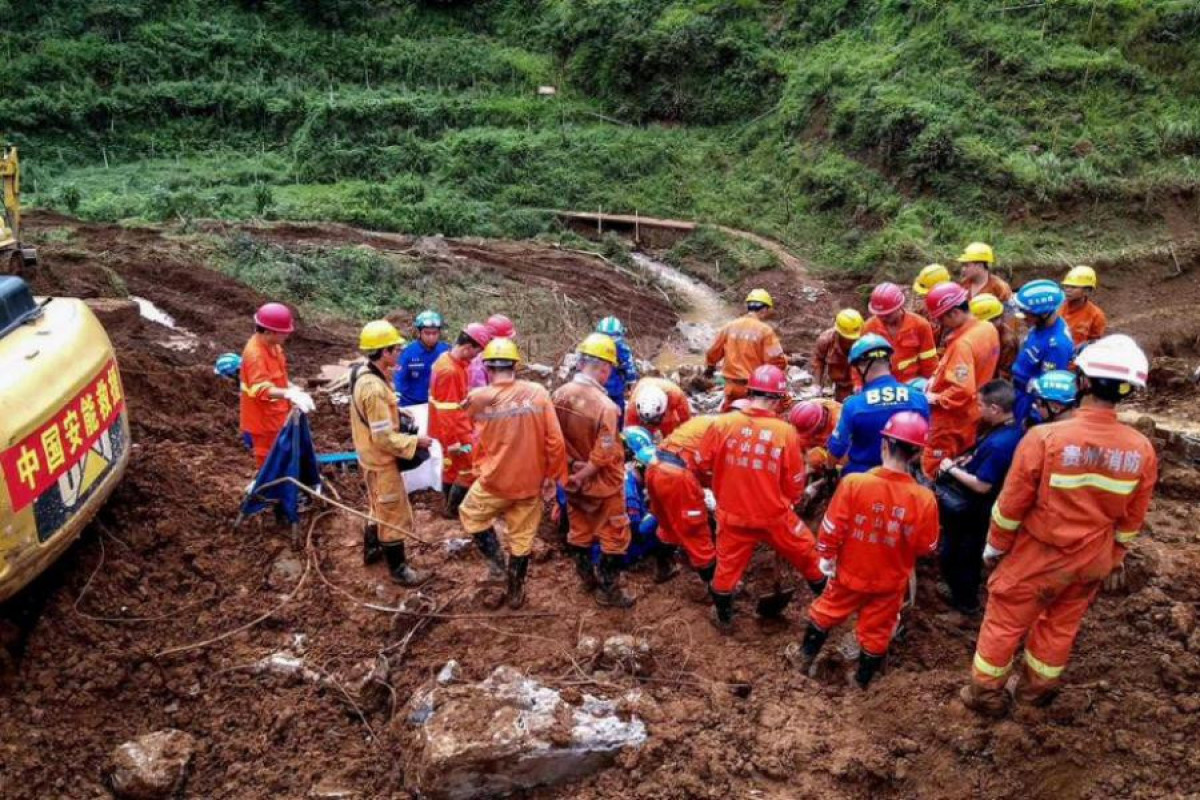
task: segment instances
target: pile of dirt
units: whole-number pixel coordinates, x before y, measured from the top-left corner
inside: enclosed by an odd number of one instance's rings
[[[418,496],[416,563],[437,576],[416,593],[388,583],[382,566],[361,566],[359,523],[344,513],[307,516],[308,550],[295,554],[269,517],[233,527],[239,496],[253,469],[236,436],[236,389],[210,373],[213,354],[240,348],[257,294],[205,269],[196,245],[155,230],[122,229],[35,217],[34,225],[72,226],[74,261],[56,246],[42,248],[47,264],[38,289],[111,295],[109,269],[134,292],[171,313],[201,340],[192,351],[166,348],[159,327],[148,321],[113,331],[126,385],[135,442],[129,475],[82,541],[10,608],[26,625],[24,647],[0,697],[0,776],[8,796],[104,796],[104,768],[114,746],[151,731],[172,727],[197,737],[187,796],[402,796],[412,733],[404,719],[388,717],[451,658],[461,662],[464,679],[478,680],[507,663],[558,689],[614,697],[639,687],[638,716],[647,722],[648,744],[620,756],[617,766],[577,783],[536,790],[537,797],[786,797],[998,797],[1188,796],[1200,792],[1200,756],[1194,746],[1200,702],[1200,634],[1195,623],[1200,594],[1200,482],[1190,465],[1173,464],[1131,562],[1131,593],[1101,599],[1084,623],[1062,697],[1051,707],[992,724],[965,711],[954,698],[967,673],[978,625],[949,613],[934,594],[934,572],[923,566],[920,595],[886,673],[867,694],[848,687],[836,663],[818,680],[790,671],[781,654],[803,631],[805,589],[782,623],[760,624],[750,615],[754,595],[768,590],[771,560],[761,552],[750,569],[734,636],[722,637],[710,626],[703,588],[691,574],[658,586],[647,569],[633,570],[627,580],[639,603],[628,612],[599,609],[581,589],[547,519],[536,543],[526,608],[516,616],[481,609],[484,568],[455,523],[440,519],[438,498]],[[574,651],[581,635],[604,639],[620,633],[647,639],[655,665],[644,677],[586,670]],[[506,271],[528,261],[530,280],[554,280],[571,265],[541,246],[450,242],[462,254]],[[793,272],[761,277],[775,295],[789,348],[805,352],[828,309],[792,316],[812,306]],[[647,330],[666,336],[673,313],[630,283],[614,289],[566,275],[573,300],[627,313],[636,296],[651,316]],[[348,354],[350,322],[302,329],[289,351],[298,378]],[[390,662],[384,703],[367,705],[355,689],[355,676],[382,651]],[[330,447],[345,442],[345,411],[322,397],[312,425]],[[359,477],[332,475],[331,491],[351,506],[364,507]],[[386,611],[402,603],[437,614],[418,617]]]

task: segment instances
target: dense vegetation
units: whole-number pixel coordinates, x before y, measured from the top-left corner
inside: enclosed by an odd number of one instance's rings
[[[420,233],[532,236],[552,224],[546,208],[587,208],[695,218],[773,234],[824,265],[864,269],[944,258],[969,238],[993,239],[1010,258],[1081,258],[1163,235],[1158,208],[1200,181],[1200,6],[1193,0],[723,0],[525,0],[466,2],[335,0],[0,0],[0,129],[26,147],[27,185],[36,202],[98,219],[212,216],[329,219]]]

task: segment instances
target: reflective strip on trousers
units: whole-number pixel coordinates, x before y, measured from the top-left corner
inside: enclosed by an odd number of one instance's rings
[[[430,400],[431,404],[436,408],[440,410],[461,410],[461,403],[455,402],[445,402]]]
[[[1117,531],[1115,534],[1115,539],[1118,544],[1127,544],[1136,539],[1139,535],[1139,531]]]
[[[1024,659],[1027,665],[1035,672],[1042,677],[1050,680],[1057,679],[1061,675],[1066,666],[1051,666],[1033,656],[1027,648],[1024,653]]]
[[[1096,473],[1087,473],[1071,475],[1051,473],[1049,487],[1068,490],[1083,488],[1093,488],[1123,496],[1132,494],[1139,484],[1139,480],[1120,480]]]
[[[1001,667],[994,666],[988,662],[976,651],[973,663],[975,669],[982,674],[995,678],[1002,678],[1011,670],[1012,664],[1011,659],[1009,663]]]

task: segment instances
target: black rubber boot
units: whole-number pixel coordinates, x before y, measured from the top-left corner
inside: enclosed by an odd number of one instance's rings
[[[363,561],[364,565],[370,565],[380,561],[383,557],[383,551],[378,536],[378,525],[374,523],[369,523],[364,526],[363,545]]]
[[[828,633],[810,621],[802,641],[802,652],[805,665],[810,666],[815,661],[826,641],[828,637]]]
[[[680,572],[675,560],[677,549],[673,546],[660,544],[656,549],[654,554],[656,566],[654,581],[659,584],[668,582]]]
[[[592,563],[590,549],[573,545],[568,545],[568,550],[574,561],[577,572],[583,584],[584,590],[590,592],[595,590],[599,584],[596,573]]]
[[[624,593],[620,586],[620,556],[602,554],[598,572],[599,578],[599,588],[596,593],[596,600],[599,605],[608,607],[625,608],[631,607],[634,603],[633,599]]]
[[[467,493],[468,488],[457,484],[452,484],[446,491],[445,495],[444,516],[448,519],[454,519],[458,518],[459,508]]]
[[[512,556],[509,560],[507,574],[507,588],[506,601],[509,608],[515,611],[523,606],[525,601],[525,591],[524,587],[530,558],[527,554],[526,556]]]
[[[695,569],[698,575],[706,585],[711,583],[715,573],[716,566],[716,562],[714,561],[706,566]]]
[[[869,654],[864,651],[860,651],[857,670],[855,674],[855,681],[861,688],[866,689],[872,679],[882,666],[886,656],[877,656]]]
[[[806,581],[807,584],[814,597],[819,597],[828,585],[828,577],[824,577],[818,581]]]
[[[503,580],[505,576],[505,558],[494,530],[490,528],[484,531],[473,534],[473,539],[478,549],[485,558],[488,564],[488,579],[496,581]]]
[[[382,547],[392,580],[397,583],[404,586],[419,586],[425,582],[431,577],[428,573],[416,570],[407,564],[406,551],[403,541],[396,543],[383,543]]]
[[[733,621],[734,599],[733,594],[716,592],[710,589],[710,593],[714,606],[712,620],[716,628],[723,634],[727,634],[732,631]]]

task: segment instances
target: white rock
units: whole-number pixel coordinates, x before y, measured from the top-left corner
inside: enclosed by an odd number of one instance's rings
[[[500,666],[482,683],[426,687],[415,694],[406,718],[419,724],[412,756],[411,778],[427,796],[451,800],[492,796],[580,777],[608,765],[623,747],[642,745],[646,738],[644,722],[634,716],[625,722],[616,714],[616,703],[584,694],[581,706],[570,706],[558,692],[508,666]]]
[[[606,669],[620,669],[628,674],[641,676],[648,675],[653,671],[654,664],[649,643],[645,639],[626,634],[610,636],[604,643],[599,666]]]
[[[446,685],[461,681],[461,669],[458,661],[452,659],[446,663],[438,673],[435,680],[440,685]]]
[[[167,729],[147,734],[120,746],[113,752],[109,779],[115,796],[132,800],[155,800],[179,795],[185,784],[196,744],[195,738],[189,734],[175,729]]]

